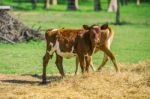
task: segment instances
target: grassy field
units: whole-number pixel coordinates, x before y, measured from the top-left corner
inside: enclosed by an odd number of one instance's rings
[[[104,4],[104,10],[100,12],[93,12],[92,6],[86,5],[81,5],[81,9],[75,12],[70,11],[66,11],[66,6],[64,5],[52,6],[49,10],[45,11],[40,8],[34,11],[28,10],[29,9],[20,11],[15,9],[14,11],[10,12],[12,14],[18,19],[28,26],[35,28],[38,28],[40,25],[44,31],[45,30],[49,28],[80,28],[84,24],[89,24],[89,25],[97,23],[98,24],[102,24],[108,22],[112,28],[115,32],[115,37],[111,47],[113,52],[115,53],[118,63],[124,63],[129,64],[136,63],[140,61],[149,60],[150,58],[150,17],[149,8],[150,10],[149,4],[144,3],[139,6],[135,6],[137,5],[131,3],[127,6],[122,6],[121,9],[121,20],[124,24],[119,26],[117,25],[112,25],[115,21],[115,14],[113,13],[108,13],[105,9],[106,4],[105,6]],[[45,41],[40,41],[36,42],[32,41],[33,42],[25,43],[20,43],[15,45],[5,44],[0,44],[0,73],[17,74],[41,74],[42,68],[42,58],[45,52]],[[75,69],[75,60],[74,58],[72,59],[65,59],[64,62],[64,68],[66,73],[72,73]],[[47,73],[52,74],[58,73],[58,72],[55,65],[55,56],[49,63],[47,71]],[[93,56],[95,66],[98,67],[101,62],[102,58],[102,53],[100,52]],[[107,67],[111,67],[111,63],[107,63]]]

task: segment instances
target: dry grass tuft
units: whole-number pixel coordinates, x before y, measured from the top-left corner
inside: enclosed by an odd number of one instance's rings
[[[61,80],[59,76],[51,76],[47,79],[52,82],[50,82],[46,85],[40,85],[41,77],[37,75],[22,75],[24,76],[18,75],[12,75],[0,74],[0,98],[6,98],[4,99],[11,98],[24,98],[31,99],[29,98],[40,99],[46,98],[55,99],[102,99],[112,99],[110,98],[119,99],[126,99],[130,98],[135,99],[150,99],[150,61],[145,61],[147,62],[141,62],[137,64],[125,65],[127,64],[119,64],[121,68],[121,73],[117,73],[113,70],[108,69],[104,69],[100,72],[95,72],[83,75],[79,75],[75,76],[68,75],[65,79]]]

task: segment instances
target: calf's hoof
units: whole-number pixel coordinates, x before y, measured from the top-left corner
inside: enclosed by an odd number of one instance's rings
[[[41,84],[47,84],[46,78],[43,78]]]

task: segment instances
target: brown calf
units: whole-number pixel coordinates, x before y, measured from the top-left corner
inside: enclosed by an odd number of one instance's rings
[[[90,58],[89,56],[91,56],[94,51],[94,50],[96,46],[99,41],[99,28],[94,26],[88,27],[88,29],[86,25],[82,26],[86,29],[79,29],[75,30],[71,29],[64,29],[56,30],[58,29],[48,30],[45,35],[47,45],[46,52],[43,58],[43,69],[42,82],[45,83],[46,83],[46,68],[50,58],[52,58],[53,53],[55,52],[56,54],[56,62],[55,62],[58,69],[62,77],[65,76],[63,68],[63,63],[62,65],[63,59],[64,58],[70,58],[74,56],[77,56],[79,59],[80,65],[83,73],[86,71],[88,71],[89,62]]]
[[[99,42],[97,47],[96,48],[95,53],[101,50],[102,52],[103,50],[104,54],[103,60],[101,64],[98,69],[99,70],[101,70],[103,66],[107,63],[108,59],[110,58],[113,63],[116,70],[118,72],[120,71],[119,67],[117,65],[116,60],[114,55],[110,50],[110,46],[112,42],[114,35],[114,33],[110,27],[109,28],[107,24],[106,24],[104,25],[103,25],[99,27],[100,29],[100,36],[101,34],[100,38],[100,42]],[[77,57],[76,59],[76,66],[75,75],[77,74],[79,61]],[[92,56],[90,60],[90,65],[94,71],[94,69],[92,60]]]

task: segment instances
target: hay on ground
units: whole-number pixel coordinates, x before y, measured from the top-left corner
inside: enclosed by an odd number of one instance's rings
[[[148,62],[142,62],[137,64],[129,65],[124,64],[120,64],[121,68],[121,73],[117,73],[113,70],[108,69],[104,69],[100,72],[93,72],[85,75],[81,75],[73,76],[69,75],[64,79],[62,81],[58,75],[52,76],[52,75],[47,77],[50,82],[46,85],[38,85],[41,81],[41,76],[37,75],[12,75],[0,74],[0,98],[24,98],[31,99],[29,98],[42,99],[44,98],[49,99],[113,99],[111,98],[118,99],[150,99],[150,61],[146,61]]]

